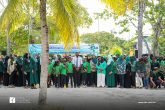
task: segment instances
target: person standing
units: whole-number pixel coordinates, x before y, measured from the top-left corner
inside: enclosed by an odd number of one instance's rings
[[[70,57],[69,56],[68,61],[66,65],[67,65],[67,73],[68,77],[67,82],[68,84],[70,80],[71,88],[73,88],[73,80],[74,82],[73,75],[73,67],[72,58]]]
[[[16,66],[16,62],[15,62],[13,57],[11,55],[10,58],[8,60],[7,72],[9,75],[9,87],[15,87],[16,83],[16,77],[17,73]]]
[[[114,63],[112,60],[108,66],[107,65],[106,72],[106,83],[107,87],[115,87],[115,73],[114,69],[115,71]]]
[[[47,84],[49,89],[50,85],[51,86],[52,73],[52,69],[54,64],[53,60],[52,62],[50,57],[49,59],[48,68],[48,84]]]
[[[86,82],[87,86],[90,86],[88,87],[92,86],[92,80],[91,71],[90,58],[87,57],[87,80]]]
[[[39,82],[37,71],[37,61],[36,57],[32,58],[31,56],[30,61],[30,83],[31,89],[37,89],[36,85],[40,83]]]
[[[97,87],[97,74],[96,70],[97,58],[94,56],[92,56],[92,58],[90,62],[91,70],[91,85],[95,87]]]
[[[88,64],[87,59],[88,58],[84,58],[84,60],[81,68],[82,78],[82,84],[85,88],[87,85],[87,71],[88,67],[86,66],[88,66],[87,62]]]
[[[136,87],[142,88],[144,83],[143,80],[144,77],[146,73],[146,66],[144,62],[143,58],[140,58],[138,62],[137,61],[135,65],[136,77]]]
[[[127,88],[131,88],[131,66],[130,57],[128,55],[126,58],[126,73],[124,77],[124,87]]]
[[[53,73],[53,77],[54,75],[53,81],[56,88],[59,88],[60,86],[60,62],[59,61],[55,61],[55,63],[53,67],[53,71],[52,69]]]
[[[113,70],[115,78],[115,87],[117,87],[117,79],[118,81],[117,72],[117,60],[116,56],[113,56]]]
[[[97,73],[97,87],[105,87],[105,80],[106,68],[107,64],[106,66],[106,61],[101,57],[99,55],[98,60],[98,61],[96,65]]]
[[[81,83],[81,79],[80,81],[81,75],[81,68],[83,61],[82,63],[82,58],[80,57],[78,52],[76,52],[75,54],[75,58],[74,56],[72,62],[74,65],[74,85],[75,83],[74,87],[77,88],[75,87],[80,87]]]
[[[1,55],[0,58],[0,86],[2,84],[4,71],[4,65],[3,60]]]
[[[4,70],[3,83],[4,86],[8,86],[9,84],[9,74],[7,70],[8,68],[8,63],[9,57],[7,55],[4,60]]]
[[[135,56],[133,56],[130,58],[131,64],[131,85],[134,89],[135,87],[135,80],[136,72],[135,68],[136,60]]]
[[[121,55],[118,59],[117,64],[117,71],[119,72],[117,72],[119,76],[119,81],[118,84],[119,82],[119,87],[122,88],[124,87],[124,76],[126,72],[126,62],[124,58],[125,57]]]
[[[67,77],[67,69],[66,60],[67,59],[63,58],[60,66],[61,70],[61,88],[68,88]]]
[[[17,67],[17,74],[18,72],[17,77],[17,85],[18,87],[22,87],[23,85],[23,61],[21,56],[18,56],[16,60],[16,65],[17,63],[16,69]]]
[[[23,85],[26,89],[29,85],[30,87],[30,60],[29,55],[27,52],[24,56],[23,61]],[[26,82],[27,82],[27,83],[26,84]]]

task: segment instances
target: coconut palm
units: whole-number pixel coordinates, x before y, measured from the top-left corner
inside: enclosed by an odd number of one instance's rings
[[[39,100],[39,104],[44,104],[46,103],[47,87],[47,74],[48,54],[48,31],[48,27],[46,17],[52,15],[57,28],[60,39],[64,44],[64,48],[68,48],[72,46],[74,42],[79,42],[79,37],[77,29],[77,26],[82,22],[80,18],[81,18],[81,10],[82,8],[77,1],[73,0],[40,0],[40,13],[41,33],[42,50],[41,59],[42,59],[41,66],[41,76],[40,87]],[[9,0],[7,5],[0,18],[0,28],[4,30],[6,29],[9,31],[9,35],[11,33],[24,23],[25,19],[29,17],[26,16],[25,8],[26,9],[29,2],[33,4],[33,3],[38,4],[35,0]],[[50,10],[49,14],[46,10],[47,10],[47,5]]]
[[[78,23],[81,22],[80,8],[77,0],[40,0],[40,14],[41,32],[42,50],[42,54],[41,59],[42,57],[41,66],[41,74],[40,87],[39,100],[39,104],[44,104],[46,103],[47,91],[47,74],[48,54],[48,28],[46,15],[53,15],[59,35],[60,36],[65,48],[70,47],[72,46],[74,42],[79,42],[79,37],[77,29]],[[23,22],[26,17],[22,17],[24,14],[23,8],[29,3],[29,0],[8,0],[8,4],[0,18],[0,28],[3,29],[7,29],[9,32],[9,34],[20,26]],[[127,2],[124,0],[101,0],[113,9],[117,14],[121,15],[125,12],[127,8],[131,7],[132,1],[134,0],[127,0]],[[35,3],[37,3],[36,0],[30,0],[30,2]],[[47,7],[51,9],[47,10]]]

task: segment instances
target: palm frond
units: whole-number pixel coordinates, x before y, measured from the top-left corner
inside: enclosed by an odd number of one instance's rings
[[[50,4],[54,17],[54,19],[56,23],[56,25],[58,29],[59,35],[61,39],[61,41],[64,45],[65,48],[71,48],[75,41],[77,41],[78,44],[79,42],[79,40],[77,40],[79,36],[78,33],[77,28],[76,21],[78,21],[79,17],[78,18],[79,13],[77,11],[77,7],[78,3],[74,0],[54,0],[51,4],[51,6]]]
[[[28,20],[28,16],[25,9],[24,10],[23,5],[27,3],[28,0],[9,0],[7,5],[4,10],[1,16],[0,17],[0,28],[1,30],[5,30],[7,29],[9,33],[8,33],[9,35],[13,32],[15,31],[20,27]]]
[[[123,15],[126,11],[128,9],[132,9],[133,5],[136,0],[100,0],[108,6],[106,7],[110,7],[115,13],[119,15]]]

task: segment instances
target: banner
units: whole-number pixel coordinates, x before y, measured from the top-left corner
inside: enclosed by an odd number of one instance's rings
[[[98,55],[99,53],[99,45],[97,44],[80,44],[80,48],[79,50],[75,44],[70,50],[65,50],[63,45],[61,44],[49,44],[49,54],[72,54],[76,52],[80,52],[82,54],[91,54]],[[40,54],[42,49],[41,48],[41,44],[29,44],[29,53],[32,54]]]

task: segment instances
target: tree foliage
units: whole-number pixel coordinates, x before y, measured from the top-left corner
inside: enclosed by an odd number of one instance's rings
[[[110,52],[113,47],[115,46],[121,48],[122,48],[122,53],[128,54],[130,49],[132,49],[134,44],[135,44],[135,39],[132,39],[128,41],[122,39],[118,37],[114,36],[114,34],[106,32],[97,32],[95,33],[91,33],[85,34],[80,37],[81,38],[81,42],[85,43],[90,44],[96,43],[99,44],[101,53],[106,53]]]
[[[92,24],[92,19],[90,18],[88,13],[85,8],[80,5],[77,1],[73,0],[47,0],[47,10],[48,10],[47,14],[47,18],[49,33],[49,43],[64,43],[65,47],[69,47],[70,46],[75,42],[79,43],[79,35],[77,29],[78,26],[87,27]],[[35,0],[9,0],[9,1],[6,7],[5,6],[3,12],[0,18],[0,28],[3,34],[2,35],[3,39],[7,38],[6,37],[5,32],[7,30],[9,31],[9,35],[12,39],[16,39],[20,37],[20,40],[22,40],[22,36],[16,36],[16,34],[19,30],[20,28],[27,32],[30,30],[30,35],[28,35],[24,38],[29,38],[30,43],[41,43],[40,37],[40,29],[41,29],[40,25],[39,4],[40,3]],[[24,46],[24,42],[20,42],[20,46]],[[28,44],[28,39],[25,40],[27,40],[26,47]]]

